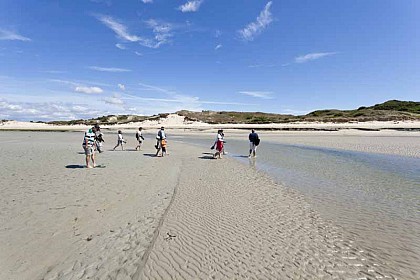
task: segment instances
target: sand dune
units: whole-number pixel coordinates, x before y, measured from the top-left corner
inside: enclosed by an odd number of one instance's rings
[[[253,128],[260,129],[274,129],[297,130],[345,130],[349,129],[372,130],[407,130],[420,129],[420,121],[378,121],[356,122],[339,123],[331,122],[302,122],[280,123],[256,124],[236,124],[232,123],[224,124],[210,124],[197,121],[186,120],[185,117],[175,114],[169,114],[167,117],[156,120],[148,120],[141,122],[135,122],[123,124],[118,124],[108,125],[100,124],[103,128],[112,130],[125,129],[136,129],[140,126],[146,129],[156,129],[162,126],[174,129],[194,129],[198,130],[215,129],[222,127],[226,129],[249,129]],[[83,131],[89,127],[85,125],[54,125],[43,123],[14,121],[0,122],[0,130],[48,130],[55,131],[59,130],[66,131]]]

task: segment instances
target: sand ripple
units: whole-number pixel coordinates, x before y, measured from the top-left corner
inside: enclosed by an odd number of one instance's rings
[[[146,263],[141,269],[140,279],[296,279],[372,279],[391,276],[384,272],[384,268],[375,261],[375,256],[371,253],[366,253],[355,245],[353,241],[345,238],[338,228],[318,216],[301,196],[276,184],[268,178],[251,169],[228,160],[202,161],[192,160],[183,164],[176,196],[159,231],[159,235],[151,250]]]

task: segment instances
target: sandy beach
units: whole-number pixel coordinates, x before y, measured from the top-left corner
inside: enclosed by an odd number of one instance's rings
[[[114,145],[116,135],[110,133],[106,138],[105,154],[97,154],[97,161],[105,168],[85,169],[81,146],[82,134],[78,132],[32,132],[0,131],[0,148],[4,165],[0,172],[1,183],[0,240],[0,279],[247,279],[417,279],[419,275],[416,269],[402,272],[381,262],[373,248],[365,248],[340,227],[325,219],[310,205],[302,194],[278,184],[264,173],[228,157],[221,160],[212,160],[208,150],[169,139],[169,156],[162,158],[153,157],[154,138],[147,138],[142,151],[132,151],[136,145],[132,129],[126,151],[109,151]],[[281,138],[274,132],[263,132],[265,141],[314,145],[344,149],[419,157],[419,132],[370,132],[358,131],[352,134],[347,131],[322,134],[316,132],[283,133]],[[247,132],[231,132],[231,138],[242,138]],[[197,132],[213,140],[214,131]],[[190,130],[183,132],[178,128],[177,132],[189,136]],[[155,133],[154,128],[145,132]]]

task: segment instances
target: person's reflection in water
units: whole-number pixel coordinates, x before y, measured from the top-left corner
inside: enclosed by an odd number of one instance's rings
[[[256,158],[254,157],[250,158],[249,159],[249,166],[253,168],[254,169],[256,169]]]

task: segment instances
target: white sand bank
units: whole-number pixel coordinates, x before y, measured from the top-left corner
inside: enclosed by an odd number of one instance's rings
[[[124,129],[136,129],[140,126],[146,129],[155,129],[161,126],[174,129],[197,129],[201,130],[222,128],[249,129],[253,128],[260,129],[299,129],[306,130],[310,129],[319,130],[332,130],[355,129],[375,130],[390,129],[396,130],[407,129],[420,129],[420,121],[389,121],[381,122],[377,121],[361,122],[336,123],[306,122],[284,123],[262,124],[209,124],[201,122],[185,120],[185,117],[174,114],[170,114],[165,118],[161,118],[157,120],[148,120],[141,122],[136,122],[124,124],[106,125],[100,125],[104,128],[113,130]],[[44,123],[12,121],[9,121],[0,123],[0,130],[49,130],[82,131],[88,128],[88,126],[80,125],[52,125]]]

